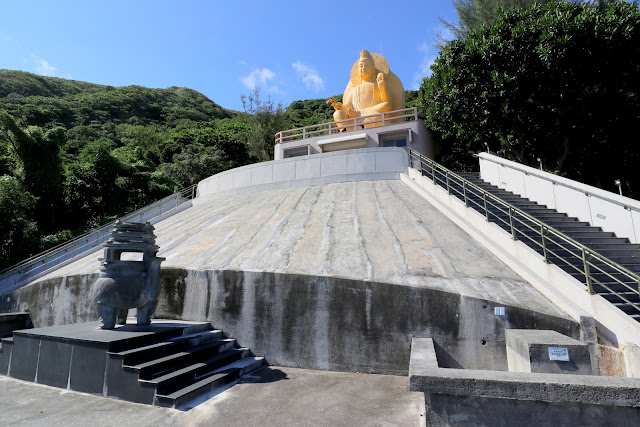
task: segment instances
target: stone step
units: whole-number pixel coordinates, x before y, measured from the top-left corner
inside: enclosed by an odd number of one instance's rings
[[[132,365],[123,365],[123,370],[128,371],[137,372],[139,378],[143,378],[147,377],[174,369],[178,369],[196,361],[212,352],[217,352],[226,350],[230,348],[235,344],[235,340],[231,339],[224,339],[195,346],[186,350],[171,354],[154,360]]]
[[[156,395],[155,404],[159,406],[178,408],[205,394],[211,393],[220,388],[239,379],[240,377],[261,367],[266,363],[263,357],[247,357],[237,361],[218,370],[211,372],[204,376],[196,379],[191,382],[184,387],[171,393],[163,395]]]
[[[201,332],[197,332],[172,338],[167,340],[136,348],[119,352],[109,352],[108,354],[113,357],[117,357],[122,359],[124,365],[135,365],[175,353],[192,346],[218,340],[224,338],[221,330],[208,330]]]
[[[249,350],[246,348],[233,348],[202,359],[202,361],[194,363],[177,370],[139,380],[140,383],[156,387],[156,394],[164,395],[169,394],[180,389],[185,384],[208,373],[219,369],[236,361],[249,356]]]

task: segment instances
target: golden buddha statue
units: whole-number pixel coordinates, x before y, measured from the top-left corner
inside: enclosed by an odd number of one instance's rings
[[[359,58],[351,69],[351,78],[345,90],[342,104],[331,97],[327,102],[332,104],[335,110],[333,117],[336,122],[359,117],[374,115],[405,108],[404,89],[400,80],[389,68],[388,62],[382,55],[370,53],[366,50],[362,50]],[[363,120],[365,129],[383,124],[379,118],[371,117]],[[341,130],[353,130],[354,126],[348,126],[348,122],[338,123]]]

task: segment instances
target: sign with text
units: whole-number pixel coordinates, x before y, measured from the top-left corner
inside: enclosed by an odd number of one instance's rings
[[[569,357],[568,348],[552,347],[548,347],[549,359],[549,360],[566,361],[570,361]]]

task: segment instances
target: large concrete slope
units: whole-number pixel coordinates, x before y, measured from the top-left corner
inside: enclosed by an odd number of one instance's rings
[[[161,281],[162,291],[157,316],[210,322],[235,336],[239,343],[267,357],[268,361],[282,366],[351,371],[407,373],[412,337],[433,337],[443,365],[479,369],[506,369],[505,328],[548,328],[580,339],[580,327],[401,180],[378,180],[327,184],[196,200],[193,207],[156,224],[157,241],[163,258]],[[12,295],[11,310],[31,309],[36,327],[96,319],[89,289],[97,275],[101,251],[64,267]],[[506,307],[506,315],[496,316],[493,309],[497,306]]]
[[[156,224],[157,243],[161,248],[159,255],[167,258],[162,268],[180,268],[190,270],[223,270],[264,271],[338,277],[431,288],[523,307],[557,315],[559,311],[508,268],[400,180],[352,182],[239,195],[199,202],[192,208]],[[100,252],[60,269],[41,279],[98,272]]]

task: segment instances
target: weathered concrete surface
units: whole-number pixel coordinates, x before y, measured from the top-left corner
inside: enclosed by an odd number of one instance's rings
[[[342,425],[419,426],[424,409],[423,394],[408,392],[407,377],[312,371],[290,368],[272,367],[263,369],[215,397],[186,412],[110,399],[34,384],[0,376],[0,426],[111,426],[115,425],[134,426],[196,426],[213,425],[236,426],[259,425],[286,426],[335,426]]]
[[[435,337],[439,345],[437,350],[443,365],[458,368],[507,370],[505,337],[505,329],[545,328],[579,339],[579,325],[570,319],[505,304],[507,316],[494,316],[494,302],[435,289],[323,276],[311,276],[295,274],[227,270],[207,271],[188,271],[180,269],[164,269],[161,278],[161,293],[156,313],[158,317],[210,322],[217,328],[221,328],[260,355],[265,355],[270,363],[285,366],[342,371],[404,374],[408,372],[411,337]],[[55,318],[45,303],[41,313],[43,319]],[[44,281],[31,287],[48,289],[48,284]],[[89,275],[85,285],[90,287]]]
[[[276,365],[320,369],[407,374],[411,337],[437,337],[439,357],[447,366],[480,369],[507,369],[504,328],[549,329],[580,339],[579,326],[401,181],[377,181],[345,183],[234,196],[201,203],[156,225],[157,242],[161,249],[158,255],[166,257],[161,274],[162,289],[157,317],[212,322]],[[0,300],[0,309],[31,309],[35,327],[96,319],[95,309],[87,297],[87,290],[96,277],[99,253],[73,263],[13,294],[9,305]],[[506,316],[494,316],[495,306],[507,307]]]
[[[484,397],[571,403],[636,407],[640,408],[640,379],[634,378],[576,375],[563,375],[540,373],[503,372],[482,370],[446,369],[441,366],[432,338],[413,339],[411,352],[417,355],[435,352],[439,367],[434,366],[432,356],[412,357],[410,369],[410,390],[442,394],[483,396]]]
[[[427,421],[435,425],[527,425],[532,424],[555,425],[635,425],[640,415],[640,379],[576,375],[569,375],[448,369],[439,366],[434,344],[432,339],[413,339],[410,372],[410,390],[424,392],[427,411]]]
[[[511,329],[505,331],[506,339],[508,367],[510,372],[547,373],[582,375],[593,375],[591,358],[587,344],[561,334],[555,331],[541,330],[528,330]],[[550,360],[549,347],[562,348],[568,353],[568,361]]]
[[[181,268],[189,270],[231,270],[280,272],[339,277],[432,288],[557,315],[563,314],[496,258],[400,180],[341,183],[233,196],[202,203],[156,225],[157,243],[161,248],[158,255],[166,258],[162,268]],[[42,279],[97,272],[99,252],[62,268]]]

